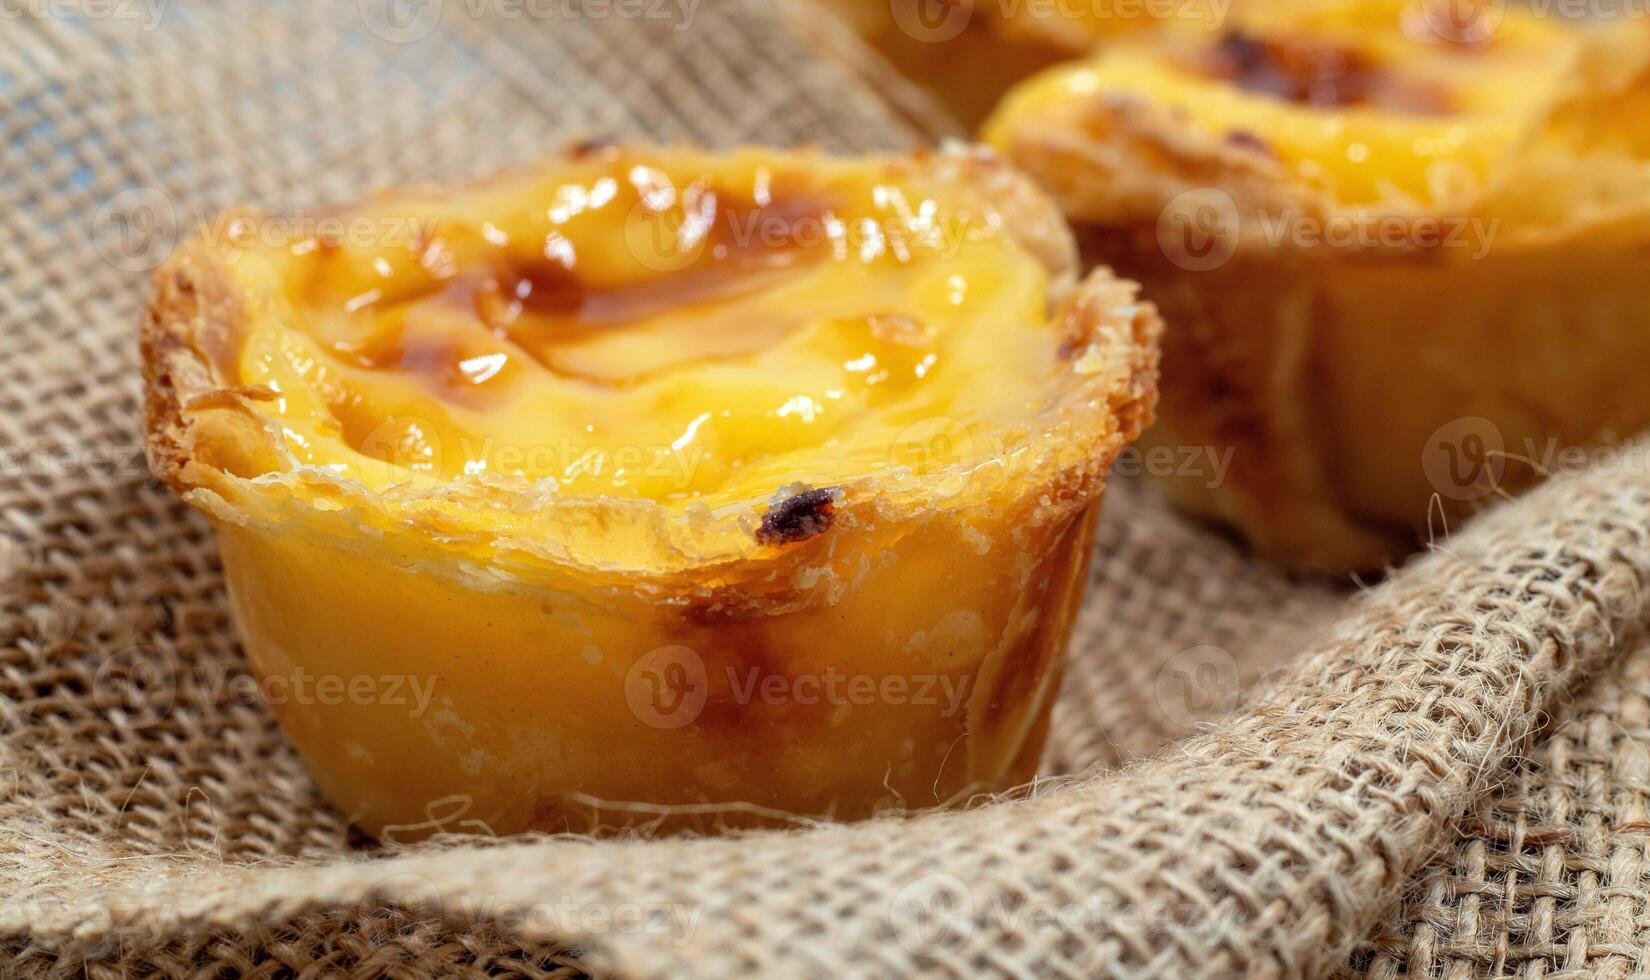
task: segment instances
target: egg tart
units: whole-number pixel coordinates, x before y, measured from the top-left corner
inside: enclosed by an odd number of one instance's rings
[[[1643,270],[1650,228],[1650,43],[1639,20],[1595,32],[1502,5],[1363,1],[1239,6],[1220,32],[1165,25],[1028,80],[1010,95],[985,127],[985,137],[1050,190],[1073,225],[1085,255],[1141,282],[1173,326],[1164,353],[1162,422],[1147,439],[1230,459],[1230,468],[1163,473],[1169,492],[1188,509],[1233,524],[1261,552],[1296,566],[1336,571],[1377,568],[1401,557],[1483,504],[1525,488],[1561,461],[1587,456],[1649,425],[1650,283]]]
[[[753,149],[729,152],[595,146],[466,187],[396,190],[359,206],[279,220],[249,209],[228,213],[163,265],[142,334],[151,466],[215,526],[239,635],[265,695],[327,796],[369,834],[398,840],[447,831],[709,830],[807,817],[853,819],[886,809],[943,805],[1019,786],[1035,774],[1110,464],[1153,416],[1159,321],[1130,284],[1101,271],[1077,282],[1075,247],[1053,204],[998,159],[975,151],[865,160]]]
[[[1207,23],[1223,12],[1229,0],[818,0],[970,129],[987,116],[1007,90],[1030,75],[1088,51],[1104,41],[1153,26],[1158,20],[1170,18]]]

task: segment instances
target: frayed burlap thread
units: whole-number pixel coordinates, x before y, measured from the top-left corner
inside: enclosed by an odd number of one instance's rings
[[[1650,928],[1650,652],[1640,637],[1650,563],[1650,488],[1628,471],[1581,473],[1484,517],[1378,588],[1359,596],[1284,578],[1168,512],[1147,487],[1127,479],[1113,487],[1050,745],[1050,778],[1028,798],[953,813],[708,840],[445,839],[415,848],[372,847],[326,805],[261,703],[234,695],[245,668],[233,638],[210,531],[142,469],[134,340],[145,274],[192,218],[241,200],[288,212],[357,196],[380,184],[469,176],[540,155],[572,137],[604,133],[713,143],[814,141],[842,151],[906,147],[949,132],[839,31],[784,4],[705,0],[674,21],[576,15],[525,21],[503,5],[438,2],[439,22],[386,33],[371,4],[174,3],[156,24],[24,14],[0,54],[0,329],[0,950],[0,975],[361,976],[779,975],[1252,976],[1626,976],[1643,971]]]
[[[1602,673],[1563,714],[1533,756],[1508,770],[1502,787],[1474,807],[1450,850],[1410,884],[1401,909],[1370,933],[1351,961],[1358,975],[1377,977],[1573,976],[1617,979],[1650,975],[1650,906],[1644,885],[1650,864],[1650,650],[1640,646],[1618,669]]]

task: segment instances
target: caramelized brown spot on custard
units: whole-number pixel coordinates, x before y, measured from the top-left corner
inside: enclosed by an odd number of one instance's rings
[[[595,281],[579,265],[576,242],[564,240],[556,258],[500,246],[485,262],[430,281],[427,287],[395,302],[366,304],[356,315],[374,319],[371,342],[337,353],[358,367],[416,374],[436,397],[478,407],[478,388],[501,391],[517,363],[530,358],[557,374],[610,386],[628,383],[674,363],[671,359],[729,357],[761,351],[807,321],[805,316],[739,316],[735,302],[780,285],[832,256],[831,201],[816,193],[774,191],[761,202],[704,184],[673,191],[670,208],[649,209],[645,198],[638,202],[627,234],[637,235],[642,272],[623,281]],[[659,343],[656,353],[622,365],[584,354],[582,348],[615,331],[661,322],[666,332],[690,334],[679,344]]]
[[[835,513],[835,488],[816,488],[801,491],[772,506],[765,515],[755,534],[757,543],[765,545],[780,545],[805,541],[822,533],[829,528]]]
[[[1448,95],[1441,87],[1405,77],[1366,52],[1322,40],[1289,38],[1264,38],[1237,31],[1228,32],[1196,68],[1207,77],[1229,82],[1245,90],[1319,108],[1373,107],[1413,115],[1442,115],[1450,110]]]
[[[475,315],[471,310],[476,283],[467,278],[412,302],[389,307],[377,313],[371,331],[356,341],[329,343],[330,351],[344,363],[366,370],[400,373],[415,377],[428,392],[447,402],[481,410],[492,406],[503,398],[520,367],[521,356],[499,340],[473,327]]]

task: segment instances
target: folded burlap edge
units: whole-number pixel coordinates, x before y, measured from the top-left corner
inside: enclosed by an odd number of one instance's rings
[[[192,931],[277,921],[323,907],[384,903],[503,926],[525,937],[563,942],[580,951],[593,970],[639,975],[765,969],[826,974],[848,962],[972,972],[1005,948],[1022,964],[1180,976],[1313,974],[1343,963],[1349,948],[1391,907],[1410,876],[1445,846],[1455,822],[1526,746],[1551,701],[1636,639],[1647,608],[1642,583],[1650,571],[1650,494],[1630,474],[1589,472],[1559,479],[1518,502],[1500,506],[1367,595],[1324,645],[1248,709],[1209,732],[1129,769],[1041,787],[1030,798],[962,812],[715,839],[606,842],[554,838],[316,867],[217,868],[211,877],[157,873],[112,888],[96,903],[0,912],[0,934],[23,935],[46,947],[155,942]],[[692,928],[592,928],[556,918],[547,895],[589,905],[679,911]],[[763,878],[818,882],[820,906],[801,920],[762,914]],[[1097,914],[1021,919],[1002,909],[1068,909],[1082,900]],[[956,888],[935,920],[932,896]]]

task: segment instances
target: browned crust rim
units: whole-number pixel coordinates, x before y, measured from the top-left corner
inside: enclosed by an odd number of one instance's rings
[[[1137,287],[1102,270],[1075,286],[1076,248],[1054,204],[1024,176],[993,153],[951,149],[941,154],[918,154],[904,159],[943,178],[968,184],[997,206],[1011,234],[1052,271],[1051,304],[1063,301],[1063,324],[1073,344],[1106,343],[1124,361],[1125,369],[1104,379],[1104,388],[1084,378],[1072,385],[1087,391],[1091,401],[1102,400],[1114,424],[1094,433],[1093,455],[1063,464],[1035,494],[1022,494],[1026,519],[1039,522],[1056,518],[1099,497],[1111,462],[1153,419],[1157,396],[1158,341],[1163,327],[1153,306],[1135,301]],[[153,276],[154,293],[139,330],[145,387],[144,417],[147,455],[154,474],[183,496],[200,488],[187,476],[191,465],[211,465],[192,456],[189,405],[207,394],[240,405],[262,393],[227,385],[197,343],[204,331],[230,330],[247,316],[242,299],[224,267],[207,246],[195,240],[183,245]],[[769,568],[798,567],[822,556],[822,535],[799,543],[764,547],[735,561]],[[837,509],[835,525],[848,527],[877,515],[881,500],[845,500]],[[602,147],[574,147],[548,165],[573,155],[607,150]],[[1118,310],[1127,307],[1126,329],[1117,329]],[[498,174],[468,186],[500,179]]]
[[[227,327],[243,316],[238,299],[221,268],[190,241],[155,272],[152,282],[153,293],[140,326],[140,354],[145,385],[144,409],[145,449],[152,472],[181,495],[191,489],[181,474],[191,458],[185,444],[190,426],[183,416],[183,406],[190,394],[212,389],[213,373],[206,358],[193,346],[198,325],[209,323]]]

